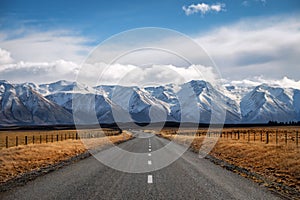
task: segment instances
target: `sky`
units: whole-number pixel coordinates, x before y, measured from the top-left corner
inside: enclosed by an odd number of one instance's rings
[[[13,82],[33,82],[40,83],[57,81],[61,79],[75,80],[85,60],[97,46],[116,34],[133,29],[147,27],[157,27],[176,31],[187,36],[201,46],[212,60],[221,77],[227,80],[238,81],[246,79],[259,80],[286,80],[290,80],[297,84],[300,79],[299,57],[300,53],[300,0],[248,0],[190,1],[186,0],[142,1],[98,1],[94,0],[80,1],[76,0],[72,1],[8,0],[1,0],[0,5],[0,78]],[[150,74],[159,74],[159,69],[166,68],[175,72],[170,74],[166,73],[172,81],[180,73],[187,79],[196,79],[194,69],[190,66],[184,66],[179,62],[173,62],[167,63],[163,60],[161,65],[157,62],[152,66],[148,67]],[[140,66],[135,66],[134,63],[115,63],[109,73],[112,83],[134,69],[137,76],[128,81],[138,85],[140,82],[134,82],[138,76],[146,78],[149,83],[152,76],[140,76],[141,70],[135,70]],[[211,66],[197,61],[191,65],[198,66],[209,77]],[[176,38],[169,37],[167,41],[169,46],[176,44]],[[90,77],[100,68],[94,67],[89,70]],[[107,54],[119,48],[115,46],[111,49],[107,49]],[[194,51],[190,50],[191,55],[197,56]],[[108,78],[106,84],[110,83]]]

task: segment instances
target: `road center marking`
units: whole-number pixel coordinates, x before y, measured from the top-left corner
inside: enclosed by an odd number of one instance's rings
[[[151,149],[149,147],[149,152],[151,152]]]
[[[147,182],[149,183],[153,183],[153,179],[152,175],[148,175],[148,179]]]
[[[148,156],[151,156],[151,153],[148,153]]]
[[[148,165],[152,165],[152,161],[150,160],[148,160]]]

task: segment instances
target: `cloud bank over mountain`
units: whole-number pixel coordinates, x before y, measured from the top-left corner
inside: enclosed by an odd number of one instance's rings
[[[234,24],[224,25],[200,34],[196,34],[191,37],[205,49],[208,54],[215,63],[222,77],[233,80],[251,79],[257,76],[261,76],[265,79],[276,80],[281,79],[285,76],[295,80],[300,80],[300,70],[299,63],[300,47],[297,42],[300,41],[300,22],[298,17],[274,17],[262,18],[258,17],[256,18],[244,19]],[[10,35],[3,30],[0,35],[0,79],[6,79],[15,82],[23,82],[27,81],[39,83],[44,82],[51,82],[62,79],[75,80],[77,75],[80,70],[81,64],[88,55],[93,46],[90,45],[91,40],[68,31],[28,31]],[[122,77],[131,70],[135,70],[136,76],[132,78],[136,80],[142,77],[135,66],[137,63],[131,63],[129,58],[119,63],[116,63],[110,71],[110,78]],[[169,75],[170,80],[176,80],[175,74],[178,73],[185,77],[187,81],[196,78],[193,70],[185,63],[181,63],[175,59],[170,62],[169,69],[173,69],[174,73]],[[148,55],[136,54],[135,56],[140,58],[140,62],[144,62],[150,66],[148,69],[154,75],[159,68],[157,64],[151,65],[151,60]],[[159,63],[160,59],[163,66],[167,65],[169,57],[159,56],[151,52],[152,58],[155,58],[155,63]],[[204,74],[209,73],[211,67],[201,63],[202,58],[198,58],[198,63],[192,63],[202,67]],[[170,47],[178,44],[175,38],[169,38],[164,41],[156,41],[168,43]],[[106,54],[116,50],[119,46],[115,46],[107,50]],[[189,52],[191,57],[196,56],[195,52]],[[101,69],[98,65],[94,70],[103,70],[103,65]],[[90,75],[97,74],[92,70]],[[180,44],[183,48],[187,48],[184,44]],[[155,46],[155,42],[151,45]]]

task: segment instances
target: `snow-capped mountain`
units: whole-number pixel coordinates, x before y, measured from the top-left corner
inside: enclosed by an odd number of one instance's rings
[[[28,84],[14,85],[6,81],[0,81],[0,124],[4,125],[9,124],[37,124],[41,125],[48,124],[68,124],[72,123],[72,115],[62,107],[50,101],[45,98],[40,94],[31,88]]]
[[[171,84],[154,87],[133,87],[101,85],[93,88],[76,82],[60,81],[54,83],[37,85],[32,83],[16,84],[12,84],[5,81],[0,81],[0,124],[66,124],[74,122],[72,112],[80,113],[80,118],[84,119],[82,123],[91,123],[90,118],[96,115],[96,120],[101,123],[126,122],[132,121],[145,123],[162,121],[185,122],[194,122],[207,123],[211,122],[212,114],[214,117],[214,122],[222,122],[222,116],[226,114],[225,123],[265,123],[269,121],[278,121],[282,122],[291,121],[300,121],[300,90],[264,84],[256,86],[246,87],[231,85],[226,85],[222,88],[217,88],[205,81],[195,80],[179,85]]]
[[[154,97],[164,102],[168,106],[170,114],[170,121],[187,121],[194,122],[198,121],[200,114],[200,123],[207,123],[211,120],[212,110],[218,111],[216,110],[223,108],[227,114],[226,123],[232,123],[236,122],[240,120],[239,107],[237,103],[224,95],[219,91],[213,88],[213,87],[210,83],[203,81],[190,81],[190,82],[180,85],[180,87],[171,84],[166,86],[153,87],[145,88],[145,90],[149,91]],[[223,119],[219,119],[220,122]]]
[[[283,122],[288,121],[299,121],[299,90],[290,88],[285,88],[273,87],[263,84],[256,87],[249,93],[243,97],[240,104],[242,117],[243,122],[265,122],[270,120],[275,121]]]

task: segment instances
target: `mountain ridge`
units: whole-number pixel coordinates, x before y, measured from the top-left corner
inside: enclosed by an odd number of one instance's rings
[[[94,112],[99,123],[129,122],[146,123],[164,121],[202,123],[209,123],[213,114],[217,122],[230,124],[249,123],[266,123],[270,121],[278,121],[283,122],[296,121],[300,121],[300,89],[289,88],[265,84],[261,84],[251,88],[243,88],[232,85],[227,85],[222,89],[213,87],[211,83],[201,80],[193,80],[186,83],[144,87],[132,86],[106,85],[102,85],[91,87],[80,83],[67,81],[59,81],[47,84],[37,84],[31,83],[13,84],[3,80],[0,83],[0,124],[4,125],[19,124],[30,124],[34,125],[47,124],[73,124],[73,111],[89,114]],[[79,105],[73,105],[73,100],[84,99],[84,103]],[[226,114],[225,121],[222,122],[222,109]],[[220,115],[214,114],[214,110],[220,112]],[[88,117],[85,123],[89,122]]]

